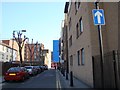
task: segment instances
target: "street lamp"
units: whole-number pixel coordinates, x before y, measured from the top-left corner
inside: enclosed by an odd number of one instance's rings
[[[22,32],[26,32],[26,30],[21,30]]]
[[[13,41],[14,39],[17,43],[19,48],[20,62],[20,66],[22,63],[22,49],[24,45],[25,40],[28,39],[24,34],[24,37],[22,41],[22,37],[20,36],[22,36],[22,32],[26,32],[26,30],[21,30],[21,31],[13,31]],[[12,52],[12,61],[13,59],[13,50]],[[13,49],[13,43],[12,45],[12,51]],[[15,33],[15,32],[17,33],[17,37]]]

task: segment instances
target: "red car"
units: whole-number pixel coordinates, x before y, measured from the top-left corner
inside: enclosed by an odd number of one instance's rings
[[[23,67],[12,67],[5,73],[4,77],[4,80],[7,81],[23,81],[28,78],[29,78],[29,75],[27,69]]]

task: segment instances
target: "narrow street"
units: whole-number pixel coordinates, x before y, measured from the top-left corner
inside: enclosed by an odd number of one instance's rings
[[[119,26],[120,18],[120,0],[66,0],[68,1],[62,0],[1,0],[0,5],[1,16],[0,43],[0,68],[1,66],[0,75],[0,90],[35,90],[43,90],[47,89],[58,90],[64,90],[70,89],[74,90],[76,89],[80,90],[84,88],[87,89],[96,89],[114,89],[120,90],[120,29],[120,24]]]
[[[2,88],[4,89],[8,88],[9,89],[13,89],[16,88],[14,89],[19,88],[27,88],[25,89],[30,88],[31,90],[31,88],[35,89],[36,88],[60,88],[60,84],[58,74],[56,73],[57,71],[53,69],[49,70],[47,70],[35,76],[31,77],[29,78],[31,79],[26,80],[23,82],[4,82]]]

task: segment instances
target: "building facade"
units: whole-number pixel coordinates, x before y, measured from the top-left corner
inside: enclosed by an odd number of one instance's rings
[[[68,29],[67,31],[68,27],[67,16],[68,18],[67,14],[68,16],[67,12],[69,12],[67,10],[69,9],[67,9],[69,4],[70,3],[66,2],[64,11],[64,15],[65,17],[63,21],[62,20],[61,28],[61,32],[60,45],[60,59],[61,67],[64,68],[64,69],[66,73],[66,79],[68,79],[69,68],[69,64],[68,51]]]
[[[18,54],[17,50],[12,48],[6,44],[5,44],[1,42],[0,43],[0,62],[7,62],[16,61],[18,56]],[[13,54],[12,55],[12,53],[13,53]]]
[[[48,49],[44,49],[43,51],[44,61],[44,65],[47,65],[49,69],[50,67],[51,69],[51,64],[52,60],[51,59],[51,51]]]
[[[37,43],[33,44],[25,44],[25,50],[24,48],[25,52],[24,50],[25,53],[24,54],[25,58],[24,56],[25,61],[29,61],[28,62],[30,61],[32,62],[36,61],[40,61],[42,63],[42,60],[43,62],[42,58],[43,54],[44,46],[42,43]],[[42,65],[44,64],[41,64],[41,66]]]
[[[68,53],[69,67],[69,71],[72,71],[74,76],[87,84],[92,87],[94,87],[94,83],[93,66],[92,57],[100,54],[99,42],[98,27],[94,25],[93,20],[92,10],[95,9],[95,5],[94,2],[69,2],[69,6],[65,6],[67,17],[68,29],[67,27],[68,37]],[[100,9],[104,9],[105,19],[106,24],[103,26],[102,27],[102,34],[103,46],[103,50],[104,54],[111,52],[114,50],[118,50],[120,48],[119,44],[120,42],[119,38],[120,34],[118,30],[118,3],[116,2],[99,2],[99,7]],[[116,13],[113,12],[116,11]],[[64,43],[65,45],[65,42]]]
[[[18,57],[15,59],[18,61],[20,61],[19,48],[17,42],[13,39],[9,40],[2,40],[2,42],[6,44],[12,48],[17,50],[18,52]],[[23,45],[22,52],[22,59],[24,62],[24,47]],[[26,42],[25,41],[25,43],[26,43]]]
[[[25,50],[24,54],[25,58],[24,56],[25,61],[34,61],[34,48],[37,46],[34,44],[25,44]]]
[[[58,63],[59,61],[59,40],[53,40],[53,62]]]

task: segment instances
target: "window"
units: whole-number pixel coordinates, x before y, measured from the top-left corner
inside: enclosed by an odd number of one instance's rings
[[[75,15],[77,12],[77,7],[78,9],[77,5],[77,2],[75,2]]]
[[[80,37],[79,36],[79,33],[78,24],[77,22],[76,29],[76,38]]]
[[[79,21],[80,29],[80,35],[83,31],[83,27],[82,16]]]
[[[69,30],[70,32],[71,24],[71,19],[70,17],[69,24]]]
[[[71,6],[73,2],[69,2],[68,9],[68,16],[71,10]]]
[[[83,31],[83,27],[82,16],[79,20],[79,25],[77,22],[76,29],[76,39],[78,39],[78,38],[81,34]]]
[[[77,55],[78,65],[80,65],[80,51],[77,51]]]
[[[80,2],[78,1],[76,1],[75,4],[75,14],[76,14],[80,6]]]
[[[7,47],[7,51],[8,53],[8,49]]]
[[[82,48],[81,51],[81,64],[84,65],[85,64],[85,60],[84,56],[85,52],[84,54],[84,48]]]
[[[2,54],[2,59],[4,59],[4,54]]]
[[[4,45],[2,48],[3,52],[4,50]]]
[[[12,49],[9,49],[9,52],[12,53]]]
[[[69,43],[69,47],[72,46],[72,36],[70,36]]]
[[[8,55],[6,55],[6,60],[8,60]]]
[[[36,60],[36,55],[34,57]]]
[[[80,2],[78,2],[78,9],[80,6]]]
[[[70,66],[73,66],[73,55],[71,55],[70,58]]]

